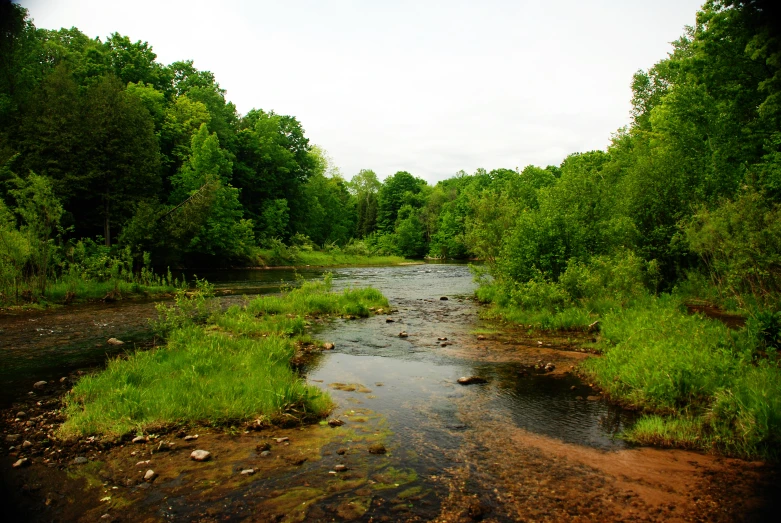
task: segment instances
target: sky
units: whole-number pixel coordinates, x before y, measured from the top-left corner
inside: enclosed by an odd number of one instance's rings
[[[608,147],[611,134],[630,122],[631,76],[664,58],[687,25],[693,25],[702,0],[480,0],[385,0],[209,1],[21,0],[38,28],[75,27],[91,37],[105,37],[114,32],[150,43],[162,64],[191,58],[198,69],[212,71],[241,115],[255,108],[296,116],[311,142],[325,149],[348,180],[361,169],[373,169],[381,179],[402,169],[433,183],[465,170],[557,165],[569,154]]]

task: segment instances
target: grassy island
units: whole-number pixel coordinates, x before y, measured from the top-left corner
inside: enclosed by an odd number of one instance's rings
[[[388,308],[388,302],[379,291],[371,288],[351,289],[336,293],[330,291],[330,277],[321,282],[309,282],[280,296],[259,297],[242,306],[233,306],[222,313],[208,297],[209,286],[201,283],[195,292],[180,291],[174,306],[160,305],[159,327],[167,333],[167,344],[155,349],[112,360],[105,370],[80,380],[65,399],[67,420],[60,429],[60,436],[96,434],[118,437],[131,432],[144,432],[147,428],[177,424],[200,423],[217,424],[254,422],[259,423],[300,422],[318,419],[329,413],[333,405],[326,392],[306,384],[291,366],[295,357],[308,350],[316,350],[318,343],[307,334],[310,318],[339,315],[365,317],[378,308]]]

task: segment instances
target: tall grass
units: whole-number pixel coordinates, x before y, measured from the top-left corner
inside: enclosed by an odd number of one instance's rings
[[[716,450],[737,456],[775,458],[781,449],[781,374],[775,354],[760,356],[756,336],[748,330],[732,331],[720,322],[696,315],[687,315],[679,297],[664,295],[657,298],[649,298],[632,307],[604,315],[601,345],[603,357],[586,360],[581,368],[613,398],[644,409],[651,414],[641,419],[626,435],[636,442]]]
[[[178,307],[185,311],[180,314],[168,308],[161,309],[165,318],[158,324],[168,328],[167,345],[110,361],[105,370],[80,380],[65,399],[67,420],[60,429],[61,436],[101,434],[117,437],[133,431],[140,432],[151,426],[204,422],[215,424],[258,419],[274,422],[286,420],[304,421],[322,417],[333,408],[328,394],[305,384],[290,366],[298,341],[307,341],[305,316],[333,314],[367,315],[370,307],[388,307],[388,301],[375,289],[349,289],[339,293],[331,293],[328,279],[323,282],[310,282],[281,296],[258,297],[244,307],[233,306],[225,312],[216,312],[214,307],[204,307],[203,283],[197,291],[177,296]],[[211,315],[204,323],[200,313],[210,309]]]

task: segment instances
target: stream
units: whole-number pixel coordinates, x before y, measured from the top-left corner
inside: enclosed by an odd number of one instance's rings
[[[637,416],[604,400],[599,391],[573,373],[577,364],[589,355],[579,348],[591,335],[572,333],[549,335],[479,319],[479,307],[471,298],[475,285],[467,265],[429,264],[409,266],[331,269],[335,291],[352,286],[374,286],[389,299],[394,312],[357,320],[337,319],[315,330],[314,337],[335,344],[335,350],[316,355],[301,371],[308,382],[329,391],[337,406],[330,417],[343,423],[339,426],[319,425],[257,431],[200,429],[198,443],[176,440],[176,451],[158,452],[151,445],[127,445],[106,449],[79,443],[90,463],[60,467],[38,465],[10,471],[15,454],[4,441],[3,487],[23,518],[42,521],[567,521],[707,521],[762,520],[777,509],[777,471],[769,465],[682,451],[631,447],[618,436]],[[50,381],[95,367],[128,348],[150,348],[155,342],[148,320],[155,316],[154,301],[134,301],[76,306],[44,312],[0,316],[1,406],[12,413],[38,398],[53,403],[60,396],[33,391],[32,384],[40,379]],[[198,274],[214,284],[224,304],[239,303],[247,295],[275,292],[302,279],[322,278],[323,269],[259,271],[223,271]],[[209,449],[215,459],[201,465],[187,459],[192,448]],[[487,382],[464,386],[456,381],[462,376],[479,376]],[[153,466],[157,477],[151,484],[140,479]],[[121,348],[106,343],[113,336],[126,342]]]

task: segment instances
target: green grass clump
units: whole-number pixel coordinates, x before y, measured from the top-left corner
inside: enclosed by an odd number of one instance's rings
[[[629,308],[604,315],[601,345],[604,355],[584,362],[582,369],[612,397],[654,413],[641,419],[627,434],[628,439],[644,443],[717,450],[733,455],[770,458],[777,456],[781,441],[781,373],[774,355],[758,359],[756,338],[745,330],[731,331],[722,323],[697,315],[688,315],[680,300],[674,296],[664,295],[658,298],[650,298]]]
[[[322,282],[310,282],[281,296],[259,297],[244,307],[233,306],[223,313],[214,307],[204,307],[204,293],[209,287],[201,282],[197,291],[177,295],[177,308],[186,311],[180,315],[168,308],[160,311],[167,318],[158,325],[168,329],[167,344],[163,347],[112,360],[105,370],[80,380],[65,399],[67,420],[60,429],[61,436],[101,434],[117,437],[133,431],[140,432],[151,426],[184,423],[218,424],[263,418],[270,421],[319,419],[333,408],[329,396],[316,387],[308,386],[291,367],[291,359],[296,355],[296,342],[309,342],[304,315],[345,314],[368,315],[370,306],[388,306],[387,300],[375,289],[349,289],[339,293],[330,293],[330,278]],[[203,317],[198,311],[211,310],[211,316],[202,323]]]

